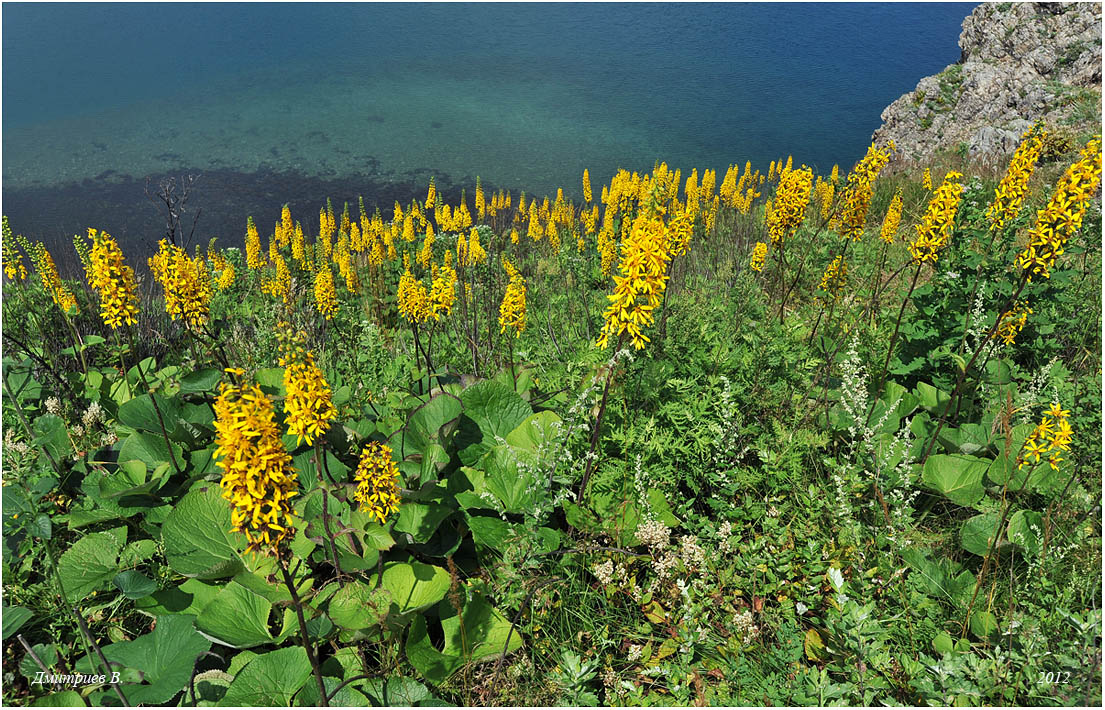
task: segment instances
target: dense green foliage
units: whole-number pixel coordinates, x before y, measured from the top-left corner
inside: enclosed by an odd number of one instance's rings
[[[791,240],[789,262],[757,272],[746,267],[753,243],[767,240],[762,210],[721,209],[711,230],[697,221],[689,253],[672,259],[667,290],[644,349],[595,348],[610,287],[593,244],[548,250],[546,241],[509,245],[510,222],[479,228],[491,257],[465,274],[473,304],[416,338],[396,306],[401,260],[386,260],[355,295],[338,286],[338,314],[326,321],[312,305],[308,272],[295,270],[300,299],[287,308],[260,289],[262,277],[236,249],[225,253],[239,275],[231,287],[215,292],[204,337],[165,316],[161,294],[144,296],[137,325],[114,333],[98,318],[95,294],[73,281],[81,315],[65,316],[35,280],[7,280],[4,289],[3,523],[4,703],[138,705],[317,705],[322,683],[332,705],[695,705],[1081,705],[1101,702],[1101,279],[1100,210],[1096,201],[1048,279],[1036,279],[1019,293],[1034,310],[1011,346],[986,335],[1018,288],[1013,262],[1057,175],[1036,175],[1028,203],[1013,222],[992,235],[984,218],[996,183],[968,178],[949,247],[915,279],[905,243],[877,239],[889,196],[877,192],[864,239],[849,245],[850,282],[838,300],[818,288],[819,275],[843,246],[815,206]],[[273,556],[246,552],[219,487],[213,410],[226,365],[243,368],[272,400],[281,423],[286,390],[274,332],[282,319],[303,330],[332,391],[338,417],[314,446],[284,435],[302,491],[292,502],[301,523],[285,552],[291,589]],[[370,440],[390,445],[402,484],[401,511],[382,524],[350,503],[359,453]],[[1061,466],[1017,467],[1027,438],[1053,401],[1068,410],[1073,442]],[[507,253],[526,277],[528,326],[516,340],[495,323],[505,282],[498,258]],[[58,688],[32,683],[37,672],[102,674],[105,661],[121,674],[117,683]],[[930,194],[909,180],[901,233],[908,242]]]

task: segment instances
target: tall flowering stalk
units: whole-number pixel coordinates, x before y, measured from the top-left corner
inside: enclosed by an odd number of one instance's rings
[[[290,500],[299,493],[298,475],[284,446],[272,403],[256,384],[240,385],[222,382],[215,405],[216,465],[224,472],[220,484],[222,495],[231,505],[231,531],[244,534],[248,542],[248,550],[276,555],[280,545],[291,538],[295,531],[293,513]],[[240,377],[245,371],[231,368],[228,373]]]
[[[500,305],[499,313],[500,335],[508,330],[513,331],[514,338],[507,337],[509,357],[512,378],[516,389],[516,380],[513,359],[513,339],[520,337],[526,326],[526,288],[525,281],[520,273],[504,255],[502,261],[504,269],[508,275],[509,281]]]
[[[1089,141],[1081,152],[1079,160],[1072,164],[1058,182],[1047,205],[1037,213],[1035,225],[1029,232],[1027,245],[1017,258],[1017,266],[1025,271],[1025,276],[1029,282],[1036,276],[1050,277],[1050,269],[1065,249],[1066,242],[1081,226],[1089,202],[1100,184],[1102,168],[1100,137]]]
[[[332,399],[332,391],[321,370],[315,363],[313,354],[306,346],[306,332],[295,332],[289,323],[282,322],[277,325],[277,335],[281,355],[277,364],[284,368],[283,382],[286,392],[284,403],[285,419],[289,435],[297,436],[297,445],[305,440],[308,445],[313,445],[316,438],[323,436],[337,415]]]
[[[1043,142],[1047,134],[1043,129],[1041,123],[1037,123],[1022,135],[1022,141],[1015,152],[1005,175],[995,190],[995,198],[985,214],[992,231],[998,231],[1010,220],[1015,218],[1020,211],[1028,192],[1028,183],[1043,147]]]
[[[398,485],[399,473],[392,457],[392,448],[373,440],[364,447],[354,476],[357,486],[352,498],[359,504],[361,511],[370,513],[378,523],[383,524],[399,510],[400,498],[400,490]]]
[[[881,171],[889,163],[890,151],[894,149],[894,144],[890,143],[888,150],[880,150],[874,144],[870,146],[864,158],[859,162],[848,176],[847,181],[843,189],[843,205],[837,219],[838,230],[842,237],[857,241],[862,237],[868,211],[873,193],[873,183]]]
[[[108,234],[90,227],[87,234],[92,241],[89,266],[87,275],[90,287],[99,294],[101,305],[101,316],[105,324],[115,330],[123,324],[135,325],[138,308],[138,295],[133,269],[125,264],[123,254],[115,240]]]
[[[619,265],[620,275],[614,277],[615,285],[614,292],[607,297],[610,303],[604,314],[604,326],[595,347],[606,348],[610,337],[628,335],[635,349],[642,349],[649,340],[642,330],[654,322],[653,311],[659,306],[667,284],[667,266],[671,256],[665,247],[666,243],[664,224],[658,213],[651,209],[644,209],[635,219],[629,234],[621,246],[622,259]]]
[[[202,257],[190,258],[184,250],[164,239],[159,242],[159,252],[148,260],[148,264],[155,278],[163,287],[165,307],[172,320],[183,320],[191,330],[198,332],[208,320],[212,295],[211,279],[206,267],[206,263]]]
[[[936,263],[940,252],[949,242],[962,193],[964,188],[958,181],[963,176],[956,172],[949,172],[940,187],[936,189],[920,222],[915,226],[916,237],[908,246],[914,261],[919,267],[926,262]]]

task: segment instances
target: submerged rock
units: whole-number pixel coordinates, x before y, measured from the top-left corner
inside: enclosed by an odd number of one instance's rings
[[[893,138],[898,147],[897,162],[927,161],[940,149],[951,148],[984,163],[1002,160],[1015,149],[1024,130],[1040,117],[1050,126],[1094,130],[1100,120],[1101,84],[1101,5],[1097,3],[982,3],[965,19],[959,40],[961,59],[937,75],[923,78],[913,92],[907,93],[886,108],[881,115],[883,124],[872,137],[881,144]]]

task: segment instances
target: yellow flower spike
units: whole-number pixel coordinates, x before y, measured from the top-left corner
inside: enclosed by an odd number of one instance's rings
[[[753,250],[750,263],[750,268],[755,271],[761,272],[765,264],[767,251],[767,244],[763,242],[757,242]]]
[[[245,534],[249,543],[247,550],[275,554],[279,545],[294,534],[292,511],[289,500],[298,494],[297,474],[283,445],[271,402],[256,385],[236,386],[225,382],[220,385],[219,395],[215,403],[216,465],[224,471],[220,484],[222,496],[231,503],[232,531]],[[227,372],[242,375],[243,370],[228,367]]]
[[[124,323],[131,325],[135,325],[139,301],[133,269],[125,264],[123,254],[116,241],[108,233],[89,228],[89,232],[92,242],[89,265],[87,272],[89,285],[99,294],[101,305],[101,316],[105,324],[116,330]]]
[[[1101,177],[1101,141],[1099,137],[1088,142],[1080,154],[1079,160],[1072,164],[1057,183],[1049,202],[1044,208],[1038,211],[1035,224],[1028,234],[1028,243],[1017,259],[1017,266],[1025,271],[1026,277],[1029,282],[1036,276],[1050,277],[1050,271],[1057,259],[1065,250],[1065,243],[1081,226],[1089,201],[1096,193]]]
[[[147,261],[155,278],[163,287],[166,311],[173,320],[184,320],[188,327],[194,330],[200,329],[209,319],[210,302],[213,292],[211,280],[203,257],[189,258],[184,250],[163,240],[159,244],[159,251]]]
[[[327,320],[331,320],[337,311],[338,305],[334,284],[333,275],[328,264],[323,262],[319,264],[314,283],[314,294],[317,311]]]
[[[778,245],[793,235],[803,221],[806,208],[809,202],[813,179],[812,171],[804,166],[798,170],[786,169],[782,172],[772,205],[766,216],[769,235],[773,243]]]
[[[880,231],[880,237],[885,244],[892,244],[900,224],[903,201],[902,189],[899,188],[889,206]]]
[[[987,208],[986,217],[992,230],[999,230],[1011,219],[1015,218],[1020,211],[1028,192],[1028,182],[1032,174],[1043,147],[1044,140],[1047,134],[1043,129],[1042,124],[1038,122],[1022,135],[1022,141],[1015,152],[1005,175],[995,191],[994,202]]]
[[[392,448],[373,440],[364,447],[354,477],[358,485],[352,498],[360,504],[360,510],[371,513],[378,523],[385,524],[388,517],[399,511],[400,493],[398,482],[399,472],[392,458]]]
[[[915,263],[936,262],[940,251],[947,245],[950,239],[959,204],[964,188],[958,181],[963,176],[956,172],[949,172],[945,177],[943,183],[934,192],[927,209],[920,222],[915,227],[917,236],[908,246]]]
[[[278,364],[285,369],[283,379],[286,395],[284,402],[285,420],[289,435],[297,436],[297,445],[305,440],[308,445],[313,445],[315,439],[325,434],[329,427],[329,422],[336,418],[337,412],[333,404],[331,390],[322,372],[315,363],[313,354],[306,347],[306,332],[294,333],[289,323],[282,322],[277,325],[277,334],[281,355]]]
[[[520,337],[526,326],[526,288],[524,279],[510,261],[503,257],[503,266],[508,274],[509,282],[500,305],[499,323],[501,333],[505,332],[508,328],[514,331],[516,337]]]

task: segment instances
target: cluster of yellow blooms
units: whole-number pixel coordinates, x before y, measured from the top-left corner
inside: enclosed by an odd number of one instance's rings
[[[761,272],[766,262],[767,244],[763,242],[757,242],[753,249],[753,251],[751,256],[750,267],[753,271]]]
[[[881,240],[887,244],[892,244],[900,224],[903,202],[903,196],[902,189],[899,188],[889,206],[881,228],[880,235]]]
[[[802,222],[810,199],[813,181],[813,172],[804,166],[797,170],[784,168],[779,180],[772,206],[766,217],[769,235],[773,244],[779,246],[795,232]]]
[[[813,191],[815,204],[819,207],[820,218],[823,222],[830,217],[833,200],[836,193],[836,186],[834,181],[830,180],[824,180],[818,175]]]
[[[232,531],[244,533],[249,541],[248,549],[275,553],[279,544],[294,534],[292,511],[289,500],[298,494],[297,474],[291,463],[291,458],[284,446],[275,420],[273,404],[256,385],[238,386],[222,382],[215,405],[216,463],[224,471],[220,484],[222,496],[231,503]],[[239,369],[227,369],[229,374],[240,376],[245,372]]]
[[[247,218],[247,230],[245,242],[246,256],[247,267],[252,270],[262,268],[264,264],[261,258],[261,246],[259,234],[256,226],[251,216]]]
[[[123,254],[115,240],[109,234],[89,227],[88,236],[92,241],[88,267],[86,273],[89,286],[99,294],[101,305],[101,315],[105,324],[116,330],[124,323],[134,326],[138,309],[138,294],[133,269],[125,264]]]
[[[829,265],[823,275],[818,288],[832,296],[834,300],[839,298],[845,288],[847,281],[847,273],[848,269],[847,264],[842,255],[838,255]]]
[[[28,255],[33,266],[38,273],[45,290],[51,297],[53,301],[64,313],[75,313],[80,311],[75,296],[62,281],[58,272],[53,258],[43,243],[37,242],[32,245],[20,234],[16,239]]]
[[[1046,133],[1039,122],[1024,133],[1022,142],[1015,151],[1005,175],[995,191],[995,199],[986,212],[986,217],[990,224],[992,230],[999,230],[1019,213],[1028,191],[1028,183],[1041,152]]]
[[[508,275],[509,281],[500,306],[499,315],[500,333],[505,332],[508,328],[513,330],[516,337],[520,337],[526,326],[526,287],[524,279],[516,267],[504,256],[502,262],[504,268]]]
[[[295,332],[288,322],[280,322],[276,332],[281,355],[278,364],[284,368],[283,381],[286,393],[284,402],[285,420],[289,435],[297,436],[297,445],[305,440],[310,446],[328,430],[330,421],[336,418],[337,412],[333,404],[331,390],[321,370],[315,363],[313,353],[306,348],[306,332]]]
[[[923,172],[922,179],[922,187],[927,191],[932,191],[933,187],[930,168],[926,167]]]
[[[456,299],[456,286],[458,279],[457,274],[452,264],[452,252],[447,250],[444,254],[442,264],[439,269],[434,263],[431,275],[431,287],[429,295],[430,313],[435,320],[440,320],[441,317],[450,315]]]
[[[332,272],[328,263],[322,261],[318,266],[314,284],[314,293],[317,311],[327,320],[331,320],[336,313],[338,305]]]
[[[4,274],[10,279],[17,279],[21,281],[26,279],[27,271],[23,263],[22,255],[13,244],[13,238],[6,214],[0,222],[2,230],[2,255]]]
[[[836,219],[837,224],[834,228],[838,229],[842,237],[858,240],[862,237],[866,218],[873,192],[873,183],[883,168],[888,164],[891,151],[896,149],[892,140],[886,150],[880,150],[872,143],[865,156],[855,167],[848,177],[844,190],[842,207]]]
[[[170,245],[167,240],[161,239],[158,253],[148,259],[148,264],[154,277],[163,287],[166,311],[173,320],[182,319],[191,329],[199,329],[207,322],[212,294],[211,280],[204,260],[201,255],[191,259],[184,250],[175,245]]]
[[[939,252],[948,244],[964,187],[957,181],[963,176],[959,173],[952,171],[946,175],[940,187],[936,189],[922,218],[920,223],[915,226],[917,236],[908,246],[915,263],[921,264],[927,261],[936,262]]]
[[[1088,142],[1080,154],[1079,160],[1072,164],[1058,182],[1047,205],[1037,213],[1036,222],[1028,234],[1028,243],[1017,259],[1018,267],[1025,270],[1029,281],[1035,276],[1050,277],[1050,269],[1065,249],[1066,242],[1081,226],[1089,199],[1095,194],[1100,183],[1102,167],[1101,160],[1101,139],[1097,138]]]
[[[582,183],[585,202],[590,203],[592,202],[593,194],[589,174],[587,169],[584,169]]]
[[[1034,312],[1027,306],[1027,302],[1022,301],[1011,310],[1003,313],[1000,318],[998,327],[995,335],[1001,338],[1006,345],[1012,345],[1017,335],[1022,331],[1026,324],[1027,316]]]
[[[392,450],[389,446],[373,441],[364,446],[355,475],[355,480],[358,485],[352,497],[360,504],[360,510],[369,512],[380,524],[384,524],[390,515],[398,512],[400,500],[400,490],[397,482],[399,475],[397,468],[392,458]]]
[[[397,294],[397,304],[400,315],[413,325],[425,322],[431,315],[428,293],[423,283],[413,275],[410,269],[409,255],[404,253],[404,272],[400,278]]]
[[[208,259],[211,263],[212,270],[216,273],[216,285],[218,290],[223,291],[228,289],[234,284],[236,272],[234,266],[227,258],[224,252],[214,249],[214,245],[215,239],[212,239],[208,249]]]
[[[1018,462],[1019,471],[1027,463],[1038,464],[1045,454],[1052,470],[1058,470],[1058,464],[1062,462],[1061,453],[1069,450],[1072,437],[1072,430],[1068,420],[1069,410],[1062,410],[1058,402],[1053,402],[1039,423],[1026,440]]]
[[[634,220],[628,236],[622,243],[622,257],[619,265],[620,275],[614,277],[615,285],[613,293],[607,296],[611,302],[604,313],[604,328],[595,346],[605,349],[611,336],[620,336],[627,332],[635,349],[642,349],[649,338],[642,333],[642,328],[653,323],[653,312],[659,305],[667,284],[667,264],[671,257],[666,248],[667,240],[665,226],[657,209],[649,205]]]

